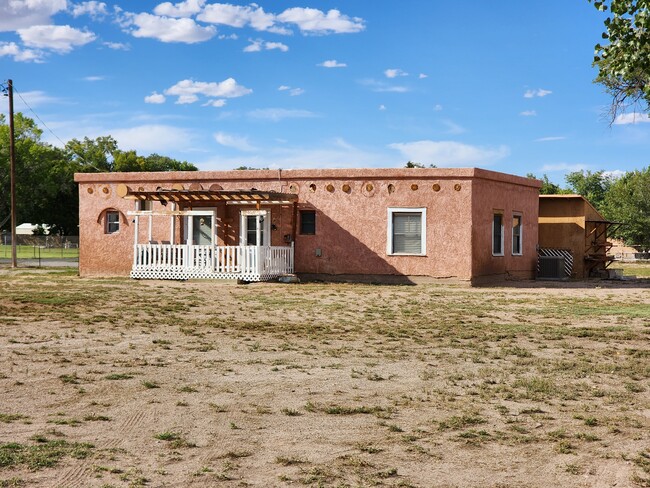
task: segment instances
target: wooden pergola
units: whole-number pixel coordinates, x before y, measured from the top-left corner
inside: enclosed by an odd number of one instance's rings
[[[160,187],[155,190],[134,190],[123,183],[117,186],[117,195],[121,198],[144,201],[158,201],[165,205],[170,202],[178,204],[181,208],[185,207],[202,206],[223,202],[227,204],[256,204],[256,206],[273,204],[286,205],[295,203],[299,199],[296,194],[265,191],[255,189],[245,190],[224,190],[218,185],[212,185],[208,190],[198,187],[186,189],[179,185],[173,185],[171,189],[165,189]]]
[[[218,184],[206,189],[195,183],[186,189],[180,185],[174,185],[170,188],[159,187],[154,190],[134,189],[120,183],[115,191],[120,198],[137,201],[158,201],[165,207],[170,203],[170,209],[128,211],[127,215],[134,217],[135,228],[134,257],[132,277],[139,278],[187,279],[192,277],[238,279],[257,281],[268,279],[293,272],[293,242],[288,246],[216,246],[216,234],[213,226],[209,245],[199,245],[193,241],[193,219],[188,217],[187,224],[188,243],[184,244],[174,244],[175,229],[174,217],[185,217],[204,216],[212,218],[212,222],[217,222],[215,205],[254,205],[259,212],[262,205],[292,205],[292,242],[295,238],[298,196],[294,194],[254,189],[225,190]],[[153,216],[165,216],[170,218],[170,243],[151,243],[152,221]],[[149,217],[149,242],[145,244],[138,243],[140,217]],[[258,229],[257,243],[261,242]]]

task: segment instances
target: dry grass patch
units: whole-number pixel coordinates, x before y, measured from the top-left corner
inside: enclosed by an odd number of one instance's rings
[[[395,286],[335,284],[256,284],[246,286],[215,282],[162,282],[119,279],[81,279],[68,273],[0,271],[4,286],[0,302],[0,387],[3,392],[0,437],[0,486],[68,485],[73,486],[384,486],[572,486],[576,483],[649,486],[650,296],[647,282],[597,285],[521,283],[512,287],[474,288],[450,284]]]

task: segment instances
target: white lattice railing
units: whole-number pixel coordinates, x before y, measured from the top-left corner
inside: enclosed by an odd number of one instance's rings
[[[293,272],[294,267],[293,254],[293,248],[286,246],[227,246],[191,245],[151,244],[137,244],[135,248],[132,274],[144,276],[161,276],[172,277],[177,273],[180,279],[188,276],[223,277],[244,276],[249,278],[266,279]]]

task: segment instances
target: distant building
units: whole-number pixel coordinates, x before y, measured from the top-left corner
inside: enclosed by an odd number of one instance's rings
[[[39,224],[24,223],[16,226],[16,235],[34,235],[34,232],[39,229]],[[49,233],[49,225],[45,224],[40,224],[40,227],[44,229],[46,235]]]

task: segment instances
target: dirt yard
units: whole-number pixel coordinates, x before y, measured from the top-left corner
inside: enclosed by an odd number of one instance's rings
[[[0,487],[29,486],[47,487],[360,486],[515,488],[530,487],[650,487],[650,281],[557,284],[525,282],[478,288],[443,283],[412,286],[383,286],[340,284],[252,284],[81,279],[66,271],[0,270]]]

